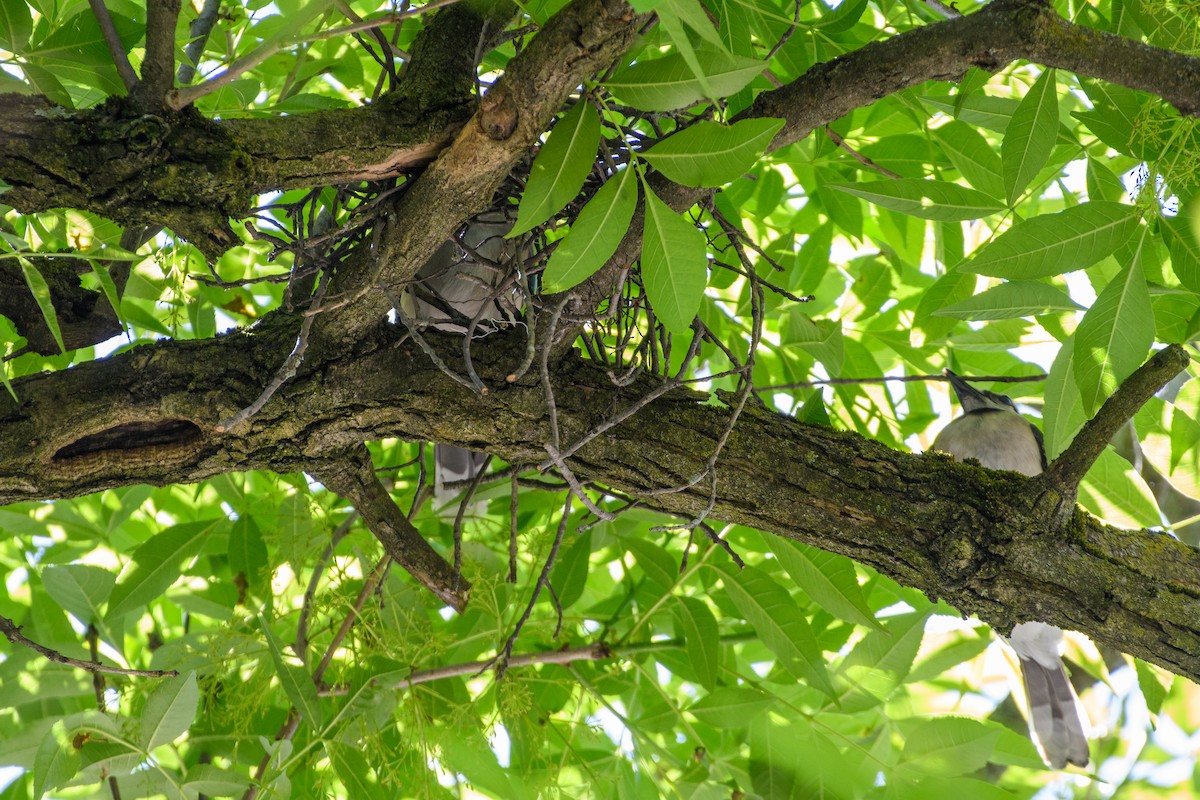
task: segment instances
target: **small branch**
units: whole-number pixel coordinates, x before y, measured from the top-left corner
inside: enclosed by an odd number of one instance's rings
[[[847,144],[843,138],[827,123],[824,127],[824,131],[834,144],[846,152],[856,160],[865,166],[891,179],[900,179],[901,176],[877,164],[871,159],[863,155]]]
[[[179,674],[174,670],[137,670],[109,666],[90,661],[72,658],[30,640],[21,633],[21,627],[6,617],[0,615],[0,630],[11,643],[28,647],[51,661],[84,670],[93,673],[100,673],[147,677],[173,677]]]
[[[185,86],[191,82],[196,73],[196,66],[199,62],[210,34],[219,16],[221,0],[205,0],[204,6],[189,27],[189,41],[184,50],[186,61],[180,64],[176,79],[179,86]]]
[[[119,76],[127,91],[132,91],[138,83],[138,78],[129,60],[118,35],[111,17],[105,5],[103,0],[88,0],[107,47],[112,57]]]
[[[535,583],[528,603],[521,617],[517,622],[510,636],[499,654],[481,668],[496,664],[497,678],[502,677],[509,665],[513,647],[523,627],[529,618],[538,598],[543,585],[549,586],[549,576],[557,557],[558,551],[565,535],[571,509],[572,493],[567,491],[561,518],[551,550]]]
[[[471,584],[457,576],[452,567],[429,543],[413,525],[395,503],[377,476],[370,455],[365,446],[359,445],[343,460],[315,469],[310,472],[327,487],[349,501],[361,515],[366,526],[380,542],[389,556],[416,580],[457,611],[461,612],[466,606]]]
[[[462,556],[462,543],[463,523],[466,510],[479,486],[494,456],[487,455],[482,464],[477,468],[468,487],[459,504],[453,524],[453,570],[457,579],[461,576]]]
[[[1130,376],[1104,403],[1096,415],[1083,426],[1070,445],[1050,466],[1044,476],[1047,484],[1063,494],[1065,506],[1072,506],[1079,483],[1117,432],[1157,392],[1189,364],[1189,357],[1180,345],[1172,344],[1158,352]]]
[[[148,112],[159,110],[165,106],[168,92],[172,91],[175,68],[175,31],[182,0],[147,0],[147,17],[145,41],[145,53],[141,68],[141,81],[131,92],[131,97],[139,107]]]
[[[459,0],[434,0],[420,7],[404,12],[394,13],[340,27],[303,36],[299,35],[288,36],[267,42],[249,54],[235,61],[224,71],[204,83],[172,91],[167,100],[169,107],[178,111],[201,98],[224,87],[261,64],[280,51],[299,44],[335,38],[399,22],[457,2]]]
[[[219,422],[214,429],[217,433],[224,433],[258,413],[273,396],[281,386],[294,376],[302,360],[307,347],[313,322],[315,316],[307,315],[303,319],[295,346],[272,380],[255,401],[228,418]],[[314,305],[319,303],[328,285],[328,279],[322,275],[322,281],[315,295]]]
[[[867,378],[837,378],[795,382],[784,384],[776,384],[756,387],[756,392],[802,388],[809,388],[826,385],[883,384],[889,382],[916,382],[933,381],[948,382],[948,378],[940,373],[935,375],[887,376]],[[1021,383],[1043,381],[1048,377],[1045,373],[1027,376],[970,376],[971,381],[976,382]]]

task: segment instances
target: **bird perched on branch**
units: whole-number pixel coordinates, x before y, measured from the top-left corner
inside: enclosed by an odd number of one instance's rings
[[[1062,629],[1039,622],[1017,624],[1005,640],[1017,654],[1028,699],[1032,735],[1048,764],[1059,770],[1069,763],[1085,767],[1089,759],[1088,743],[1078,699],[1065,672],[1060,653],[1063,637]],[[937,435],[931,449],[949,454],[959,461],[974,459],[986,468],[1013,471],[1030,476],[1042,473],[1047,465],[1042,435],[1039,429],[1018,413],[1012,399],[1007,396],[974,388],[961,377],[947,369],[946,373],[964,412]]]
[[[521,241],[505,239],[514,222],[505,209],[493,209],[470,220],[458,236],[442,245],[420,269],[402,299],[405,312],[417,328],[478,337],[517,320],[524,295],[518,281],[525,253]],[[454,494],[445,485],[472,479],[479,473],[488,458],[485,454],[450,445],[438,444],[434,448],[435,471],[435,497],[442,504]]]

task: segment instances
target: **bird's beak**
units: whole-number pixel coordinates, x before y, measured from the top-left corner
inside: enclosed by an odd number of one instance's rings
[[[949,369],[945,369],[944,373],[947,377],[964,411],[988,405],[984,395],[958,375]]]

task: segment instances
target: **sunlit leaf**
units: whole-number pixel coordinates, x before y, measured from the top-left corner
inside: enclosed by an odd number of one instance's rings
[[[1057,135],[1059,120],[1055,69],[1046,69],[1021,100],[1006,129],[1001,148],[1002,172],[1008,203],[1013,204],[1046,163],[1054,146]]]
[[[1048,313],[1072,311],[1082,308],[1064,292],[1051,285],[1036,281],[1009,281],[990,288],[979,294],[936,311],[935,315],[967,320],[992,320],[1039,315]]]
[[[982,218],[1004,209],[999,202],[979,191],[951,183],[931,180],[903,178],[852,184],[828,184],[830,188],[860,197],[885,208],[925,219],[950,221]]]
[[[699,308],[707,280],[706,242],[703,234],[688,220],[675,212],[646,187],[645,219],[641,263],[646,292],[658,318],[673,333],[681,335],[687,332]]]
[[[219,520],[206,520],[179,524],[157,534],[135,550],[128,565],[122,572],[109,598],[109,605],[105,618],[111,621],[143,606],[164,593],[180,576],[183,562],[196,554]]]
[[[583,98],[554,127],[534,161],[526,187],[520,202],[517,219],[508,237],[515,237],[542,223],[577,196],[592,166],[600,136],[599,115],[591,103]]]
[[[964,271],[1013,280],[1028,280],[1064,274],[1090,266],[1111,253],[1129,240],[1139,223],[1139,215],[1133,207],[1101,201],[1084,203],[1054,214],[1038,216],[1018,223],[978,251],[959,268]]]
[[[567,235],[560,241],[551,256],[543,274],[544,288],[547,293],[565,291],[592,276],[613,254],[629,227],[637,204],[637,182],[632,168],[625,168],[600,188],[579,214]]]
[[[783,124],[783,120],[765,119],[742,120],[729,126],[703,121],[691,126],[668,138],[642,154],[643,158],[673,181],[689,186],[716,187],[737,179],[757,161],[775,134]]]

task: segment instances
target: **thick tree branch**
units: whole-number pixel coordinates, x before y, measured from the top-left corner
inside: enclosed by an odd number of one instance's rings
[[[309,472],[327,487],[350,502],[361,516],[366,526],[382,544],[386,553],[420,583],[457,611],[465,609],[470,589],[470,583],[456,574],[452,566],[435,551],[394,502],[376,474],[371,457],[365,446],[359,445],[344,458],[323,466],[311,468]]]
[[[577,451],[566,463],[579,478],[642,498],[646,506],[693,517],[712,504],[712,517],[793,538],[858,560],[1004,630],[1016,622],[1034,618],[1069,628],[1188,677],[1200,678],[1200,553],[1163,534],[1112,529],[1077,510],[1067,526],[1054,526],[1052,510],[1039,506],[1036,485],[1015,474],[991,472],[941,457],[901,454],[857,435],[807,425],[748,405],[718,460],[715,501],[706,485],[661,494],[662,486],[679,486],[701,470],[728,425],[729,411],[704,404],[702,396],[680,389],[659,398]],[[0,395],[0,503],[71,496],[134,483],[188,483],[237,469],[295,471],[328,465],[328,454],[346,451],[364,441],[392,437],[483,447],[512,463],[534,463],[544,455],[550,423],[540,382],[534,377],[483,397],[467,391],[436,369],[424,354],[384,336],[360,340],[357,357],[305,366],[237,437],[209,433],[226,408],[247,403],[276,370],[283,343],[294,341],[295,327],[266,324],[252,336],[237,333],[213,342],[165,342],[51,375],[33,376],[14,382],[21,404]],[[653,390],[648,380],[617,388],[604,372],[570,355],[550,365],[564,447]],[[495,384],[525,357],[523,336],[483,339],[475,355]],[[449,361],[461,350],[451,336],[440,350]]]

